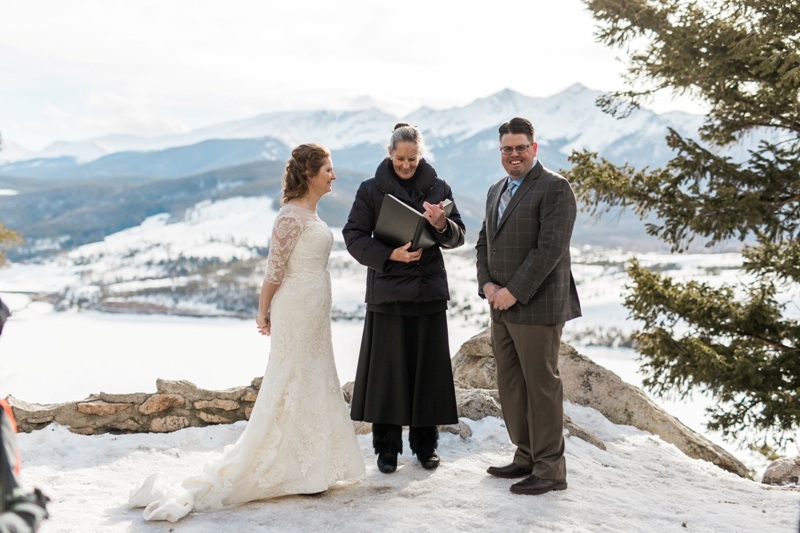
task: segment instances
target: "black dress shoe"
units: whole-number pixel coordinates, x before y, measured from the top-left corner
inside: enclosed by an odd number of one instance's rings
[[[417,456],[423,468],[430,470],[436,469],[440,463],[440,458],[435,450],[428,458]]]
[[[387,474],[395,472],[397,465],[397,453],[379,453],[377,461],[377,465],[380,471]]]
[[[567,490],[567,483],[566,479],[554,479],[556,480],[542,479],[535,475],[531,475],[525,479],[510,486],[510,491],[517,494],[536,495],[544,494],[551,491]]]
[[[500,467],[491,466],[487,469],[487,473],[496,477],[509,479],[530,476],[533,469],[519,466],[514,463],[508,465]]]

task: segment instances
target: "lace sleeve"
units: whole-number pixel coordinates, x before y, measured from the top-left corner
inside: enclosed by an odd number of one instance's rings
[[[271,283],[280,284],[282,281],[286,271],[286,266],[290,255],[298,239],[304,228],[304,220],[299,214],[283,212],[278,214],[273,227],[270,243],[267,265],[266,276],[266,280]]]

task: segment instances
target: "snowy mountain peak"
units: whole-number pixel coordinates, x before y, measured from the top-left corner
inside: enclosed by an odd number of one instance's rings
[[[15,149],[7,149],[0,153],[0,161],[13,161],[69,156],[81,163],[89,162],[111,153],[126,151],[150,151],[194,144],[208,139],[247,139],[271,137],[291,146],[303,142],[322,142],[334,150],[366,143],[382,143],[391,133],[393,125],[401,120],[398,116],[379,110],[373,99],[361,98],[357,100],[363,107],[359,109],[335,110],[325,109],[271,112],[240,120],[228,121],[200,128],[184,133],[148,138],[125,135],[112,135],[80,141],[57,141],[40,152],[31,152],[9,143]],[[528,97],[509,88],[489,96],[478,99],[466,106],[440,110],[422,107],[401,119],[418,126],[430,134],[451,136],[463,139],[505,120],[526,109],[534,110],[548,99]],[[574,91],[583,86],[577,85],[567,89]]]
[[[371,106],[361,109],[338,110],[324,109],[271,112],[244,119],[215,124],[184,133],[150,138],[121,135],[109,136],[78,142],[57,142],[41,152],[28,154],[19,150],[0,155],[4,161],[52,158],[70,156],[80,163],[93,162],[103,156],[120,152],[150,152],[195,145],[208,140],[258,140],[270,139],[289,147],[306,142],[317,142],[337,151],[356,149],[361,146],[383,146],[390,136],[394,124],[402,120],[421,128],[431,151],[430,156],[442,161],[442,150],[476,138],[484,142],[496,135],[497,127],[514,116],[528,117],[533,123],[540,143],[555,146],[563,160],[571,149],[585,148],[599,152],[620,142],[628,143],[614,149],[618,158],[629,159],[631,155],[657,151],[647,147],[648,143],[662,145],[667,126],[679,125],[682,131],[693,133],[703,117],[688,115],[662,118],[647,110],[637,111],[626,120],[620,121],[599,111],[595,101],[602,93],[580,84],[574,84],[557,94],[546,98],[530,97],[509,88],[476,100],[465,106],[440,109],[422,107],[401,118]],[[0,171],[19,171],[19,167],[4,166]],[[284,157],[275,153],[270,158]],[[635,145],[635,151],[625,148]],[[460,153],[471,148],[462,147]]]

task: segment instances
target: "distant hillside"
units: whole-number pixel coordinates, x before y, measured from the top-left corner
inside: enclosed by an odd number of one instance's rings
[[[283,163],[262,161],[199,174],[185,178],[153,180],[142,183],[124,182],[113,184],[102,182],[83,182],[70,185],[47,183],[46,187],[29,189],[12,196],[0,196],[0,217],[7,226],[18,230],[25,238],[24,245],[9,252],[9,258],[14,262],[72,249],[81,245],[99,241],[111,234],[140,225],[148,217],[165,212],[175,219],[180,219],[186,210],[202,202],[238,197],[279,196]],[[630,214],[598,223],[590,220],[588,216],[580,214],[574,232],[573,242],[577,247],[584,244],[633,250],[648,250],[665,249],[658,242],[646,235],[641,222]],[[357,187],[369,175],[339,169],[333,192],[319,204],[319,214],[331,227],[342,227],[346,221]],[[468,242],[476,241],[482,221],[485,194],[476,197],[459,193],[457,182],[454,190],[457,204],[467,227]],[[14,180],[0,180],[0,188]]]
[[[139,183],[127,181],[97,180],[73,183],[43,182],[42,188],[25,191],[13,196],[0,196],[0,215],[4,224],[21,232],[27,241],[24,246],[9,253],[11,260],[64,250],[103,239],[106,235],[141,224],[148,216],[163,213],[179,216],[188,208],[204,200],[215,200],[235,196],[278,195],[284,163],[272,161],[260,161],[246,165],[216,170],[182,178],[154,180]]]

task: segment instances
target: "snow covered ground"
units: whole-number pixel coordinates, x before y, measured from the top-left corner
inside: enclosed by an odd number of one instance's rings
[[[645,532],[796,533],[800,516],[800,492],[750,482],[704,461],[689,459],[670,444],[631,427],[612,425],[595,410],[568,404],[565,411],[580,425],[599,436],[608,446],[605,452],[577,438],[567,438],[566,450],[569,489],[536,497],[515,495],[508,490],[511,481],[493,478],[485,473],[486,466],[507,464],[514,453],[501,420],[493,417],[476,422],[465,420],[474,432],[469,439],[443,433],[440,445],[442,464],[435,472],[424,470],[407,452],[400,457],[398,472],[387,476],[376,469],[370,435],[358,437],[368,470],[365,478],[314,497],[298,496],[253,503],[221,511],[193,513],[176,524],[143,522],[140,509],[130,509],[126,503],[131,489],[149,473],[160,469],[175,481],[199,473],[202,464],[236,439],[245,424],[186,429],[168,434],[78,436],[58,426],[21,436],[24,478],[52,496],[51,515],[41,532],[243,532],[256,531],[295,532],[346,531],[354,533],[384,531],[410,532],[459,531],[493,532],[636,533]]]

